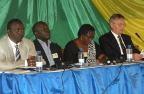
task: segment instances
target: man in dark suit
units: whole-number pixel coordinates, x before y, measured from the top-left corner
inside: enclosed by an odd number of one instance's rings
[[[50,31],[48,25],[44,22],[40,21],[36,23],[35,23],[32,29],[34,34],[36,38],[34,41],[33,40],[36,50],[37,51],[41,51],[42,56],[43,58],[46,62],[46,67],[50,67],[59,68],[61,67],[61,65],[62,51],[60,46],[58,44],[54,43],[49,40],[50,38]]]
[[[138,53],[140,53],[134,46],[130,37],[131,36],[129,36],[125,34],[123,34],[125,25],[125,21],[123,20],[125,20],[124,16],[123,16],[120,14],[113,14],[110,18],[109,22],[111,30],[111,31],[107,33],[100,37],[99,41],[100,45],[100,46],[103,50],[109,59],[112,60],[126,59],[126,49],[128,45],[131,45],[133,52],[133,58],[134,60],[138,60],[142,59],[142,56]]]

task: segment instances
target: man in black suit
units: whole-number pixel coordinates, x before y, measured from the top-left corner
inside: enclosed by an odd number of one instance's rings
[[[107,56],[110,60],[115,60],[124,59],[125,61],[126,57],[126,49],[128,45],[132,45],[131,46],[133,50],[133,56],[134,60],[138,60],[142,59],[142,56],[138,53],[140,53],[134,46],[132,42],[131,37],[125,34],[123,34],[125,25],[125,20],[124,16],[123,16],[120,14],[113,14],[110,18],[109,22],[111,30],[111,31],[107,33],[100,37],[99,41],[100,45],[100,46],[103,50]]]
[[[54,43],[49,40],[50,38],[50,31],[48,25],[44,22],[40,21],[36,23],[35,23],[32,29],[34,34],[36,38],[34,41],[33,40],[36,50],[37,51],[41,51],[42,56],[43,58],[46,62],[46,67],[48,67],[61,68],[61,62],[62,64],[61,60],[62,56],[62,52],[61,48],[58,44]]]

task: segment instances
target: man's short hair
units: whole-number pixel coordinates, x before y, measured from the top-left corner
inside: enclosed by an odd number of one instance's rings
[[[109,22],[110,24],[113,20],[120,19],[125,19],[123,15],[119,14],[114,14],[110,17]]]
[[[14,18],[16,19],[12,19],[8,22],[7,26],[7,30],[10,29],[10,28],[13,23],[18,23],[23,25],[22,21],[20,19]]]
[[[40,21],[38,22],[37,22],[33,25],[32,29],[33,33],[37,32],[37,26],[40,24],[47,25],[48,26],[46,22]]]

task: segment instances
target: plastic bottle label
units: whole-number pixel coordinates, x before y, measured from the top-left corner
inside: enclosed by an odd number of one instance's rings
[[[42,67],[43,63],[41,62],[36,62],[36,67]]]
[[[84,63],[84,59],[79,59],[79,65],[82,65]]]
[[[132,54],[127,54],[127,58],[130,59],[132,59]]]

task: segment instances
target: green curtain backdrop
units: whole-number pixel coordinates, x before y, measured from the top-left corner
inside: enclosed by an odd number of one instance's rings
[[[65,44],[72,39],[76,38],[77,36],[77,32],[79,28],[82,24],[87,23],[92,24],[96,29],[95,41],[98,42],[98,38],[103,34],[108,31],[108,27],[109,29],[107,22],[99,12],[95,6],[93,4],[91,0],[0,0],[0,37],[1,37],[7,32],[6,29],[6,25],[9,20],[13,18],[18,18],[22,20],[25,25],[25,37],[30,38],[28,39],[33,39],[35,38],[33,34],[31,29],[34,23],[41,20],[47,22],[50,28],[51,32],[51,40],[58,43],[63,49],[65,45]]]

